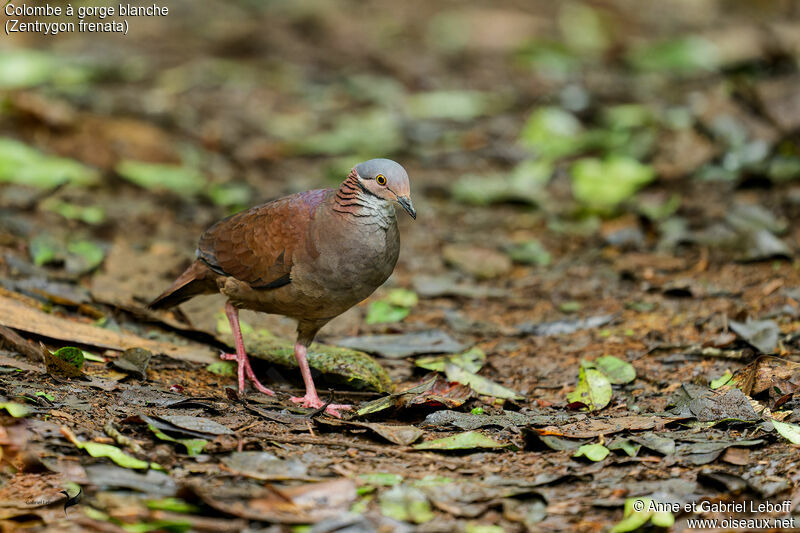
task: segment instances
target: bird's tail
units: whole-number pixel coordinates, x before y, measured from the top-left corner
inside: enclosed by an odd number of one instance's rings
[[[152,309],[163,309],[172,307],[184,302],[198,295],[216,292],[216,285],[213,278],[212,273],[204,262],[196,260],[177,278],[171,286],[160,295],[147,305]]]

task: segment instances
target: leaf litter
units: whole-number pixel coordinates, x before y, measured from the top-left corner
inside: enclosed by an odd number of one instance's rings
[[[132,34],[126,43],[139,58],[109,65],[61,46],[44,53],[13,42],[0,59],[4,105],[0,131],[0,293],[0,450],[5,467],[0,482],[3,498],[48,497],[45,505],[3,508],[2,515],[59,528],[64,513],[58,489],[86,494],[67,514],[84,529],[237,531],[279,524],[371,530],[518,531],[633,530],[644,525],[668,527],[686,516],[632,512],[632,500],[675,501],[790,498],[797,490],[791,467],[797,441],[797,271],[793,266],[797,160],[792,134],[797,128],[794,19],[767,11],[757,29],[737,6],[682,6],[663,18],[606,5],[563,4],[546,12],[502,3],[495,6],[368,10],[355,22],[360,46],[342,36],[340,14],[328,7],[249,6],[224,4],[225,26],[208,33],[202,25],[171,28],[166,38],[190,43],[200,28],[204,44],[224,52],[222,60],[176,46],[169,66]],[[235,372],[216,355],[232,346],[228,332],[214,328],[221,306],[210,299],[159,315],[142,305],[185,267],[197,236],[215,220],[257,202],[297,190],[327,186],[360,159],[386,156],[409,167],[421,220],[399,220],[404,245],[393,277],[375,297],[327,325],[310,358],[322,396],[356,405],[349,421],[297,409],[287,398],[302,391],[292,356],[293,324],[260,315],[245,339],[257,372],[279,392],[275,398],[235,393]],[[266,69],[239,54],[266,45],[276,53]],[[396,20],[419,37],[397,47]],[[624,10],[626,27],[645,36],[631,40],[614,30]],[[280,32],[258,32],[260,16],[280,25]],[[134,80],[140,99],[130,99],[125,86]],[[310,28],[321,46],[305,47]]]

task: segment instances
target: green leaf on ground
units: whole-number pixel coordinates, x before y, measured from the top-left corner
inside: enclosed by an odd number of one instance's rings
[[[403,480],[403,476],[398,474],[386,473],[369,473],[365,474],[358,475],[358,480],[363,483],[376,486],[394,486],[400,484]]]
[[[629,383],[635,380],[636,376],[636,372],[633,366],[629,363],[614,356],[604,355],[594,360],[581,363],[588,368],[595,368],[604,374],[612,384],[622,384]]]
[[[367,324],[376,324],[398,322],[404,319],[409,314],[412,307],[416,306],[418,302],[418,295],[414,291],[400,288],[391,290],[386,297],[371,303],[368,309],[367,315],[365,320]]]
[[[408,289],[398,288],[396,289],[392,289],[385,298],[390,304],[402,307],[411,308],[417,305],[419,301],[418,295],[413,291]]]
[[[148,509],[159,510],[181,513],[198,513],[201,509],[199,506],[189,503],[180,498],[171,497],[155,500],[147,500],[146,505]]]
[[[226,183],[222,184],[212,184],[208,189],[206,193],[211,200],[217,205],[228,207],[234,207],[245,206],[250,203],[252,196],[252,192],[249,186],[244,183]]]
[[[467,174],[455,181],[451,188],[451,193],[455,199],[461,202],[473,205],[489,205],[494,203],[511,202],[521,202],[533,204],[539,204],[546,200],[547,196],[546,186],[553,173],[553,165],[551,161],[530,159],[520,162],[509,174],[497,173],[486,175]]]
[[[399,322],[408,316],[410,312],[409,308],[393,305],[387,301],[383,300],[379,300],[371,303],[368,309],[365,321],[368,325]]]
[[[83,368],[85,358],[82,350],[75,347],[63,347],[53,352],[54,356],[64,361],[79,370]]]
[[[580,303],[576,301],[568,301],[560,303],[558,307],[561,312],[566,313],[574,313],[579,311],[582,307]]]
[[[520,400],[525,398],[520,394],[510,389],[496,383],[482,376],[480,376],[454,364],[450,363],[445,363],[445,373],[449,381],[463,384],[468,386],[480,395],[489,396],[504,399],[511,399]]]
[[[55,402],[55,397],[51,394],[44,391],[35,391],[35,396],[44,398],[51,402]]]
[[[581,150],[584,145],[583,128],[579,120],[569,112],[557,107],[542,107],[534,111],[527,120],[520,134],[520,142],[523,146],[532,150],[540,157],[547,160],[552,160],[573,154]]]
[[[606,458],[611,451],[603,445],[598,443],[593,444],[586,444],[579,447],[577,451],[573,455],[574,458],[584,457],[594,462],[599,462]]]
[[[435,516],[432,511],[426,495],[418,488],[408,485],[398,485],[387,491],[382,492],[379,498],[380,513],[387,517],[404,522],[411,522],[416,524],[420,524],[432,520]]]
[[[445,367],[448,363],[462,368],[473,373],[478,372],[483,366],[486,360],[486,355],[484,351],[476,346],[467,351],[459,354],[452,354],[422,357],[415,359],[416,366],[433,371],[444,372]]]
[[[52,236],[45,234],[39,234],[32,238],[29,244],[29,251],[31,258],[36,266],[40,266],[45,265],[54,261],[58,258],[61,253],[61,248],[58,242],[53,239]]]
[[[82,206],[67,202],[54,199],[49,199],[40,205],[43,209],[57,213],[66,218],[72,220],[77,220],[92,225],[98,225],[105,221],[106,214],[104,208],[98,205]]]
[[[717,389],[725,385],[730,382],[733,376],[730,370],[726,370],[726,372],[721,376],[715,379],[710,382],[709,386],[712,390]]]
[[[172,437],[161,431],[152,424],[148,424],[149,429],[161,440],[181,444],[186,450],[187,454],[191,457],[201,454],[208,442],[206,439],[177,439]]]
[[[655,170],[649,165],[643,164],[632,158],[621,156],[610,156],[606,159],[588,158],[580,159],[573,164],[570,169],[573,196],[581,204],[590,210],[603,213],[613,211],[621,203],[631,197],[642,187],[655,179]]]
[[[26,416],[31,413],[31,409],[25,405],[13,402],[0,402],[0,410],[4,410],[11,416],[15,418],[21,418]]]
[[[589,411],[597,411],[607,406],[611,399],[612,393],[612,389],[611,384],[606,376],[598,370],[581,366],[579,373],[579,378],[577,388],[567,395],[568,401],[582,403],[586,405]]]
[[[131,160],[123,160],[115,167],[115,171],[123,178],[143,188],[154,191],[162,191],[167,190],[183,196],[190,196],[200,192],[206,187],[206,177],[198,170],[187,166],[151,163]]]
[[[36,50],[28,48],[6,48],[0,56],[0,90],[29,88],[47,84],[63,86],[68,86],[87,81],[92,72],[86,67],[64,57],[60,57],[42,50]],[[4,6],[11,2],[1,2]]]
[[[800,426],[790,423],[782,422],[772,419],[774,420],[770,420],[777,432],[793,444],[800,445]]]
[[[507,248],[506,251],[513,261],[518,263],[542,266],[548,266],[552,261],[552,256],[537,239],[514,244]]]
[[[513,444],[503,444],[477,431],[470,431],[443,438],[427,441],[414,445],[413,448],[419,450],[458,450],[481,449],[513,448]]]
[[[120,449],[112,445],[102,443],[90,442],[83,442],[79,441],[73,432],[66,427],[62,427],[61,432],[73,445],[85,451],[93,457],[100,458],[107,458],[111,460],[119,466],[132,469],[145,469],[149,468],[158,469],[163,469],[158,464],[140,460],[128,455]]]
[[[540,75],[554,79],[564,79],[581,68],[580,57],[561,42],[536,41],[523,48],[518,55],[518,62],[527,65]]]
[[[237,372],[237,367],[235,363],[227,361],[219,361],[214,363],[209,364],[206,368],[206,370],[214,374],[222,376],[235,376]]]
[[[151,465],[146,461],[140,460],[126,454],[121,450],[114,446],[102,443],[88,442],[84,442],[80,447],[93,457],[103,457],[108,458],[121,467],[135,469],[146,469]]]
[[[70,159],[47,155],[23,143],[12,139],[0,137],[0,183],[8,182],[36,187],[44,189],[49,189],[64,183],[69,183],[77,185],[90,185],[98,182],[99,175],[97,171],[74,160]]]
[[[668,528],[674,526],[675,519],[673,514],[668,511],[656,511],[653,507],[656,503],[650,498],[637,497],[626,499],[624,506],[624,518],[611,529],[609,533],[627,533],[639,530],[639,529],[650,521],[655,527]]]
[[[301,154],[389,154],[400,148],[403,144],[403,137],[399,118],[393,113],[384,109],[377,108],[360,112],[345,112],[340,115],[330,130],[310,135],[296,142],[295,149]]]
[[[631,50],[627,58],[631,65],[638,70],[648,72],[667,72],[688,74],[699,71],[710,71],[716,69],[719,65],[719,51],[714,43],[701,37],[692,36],[651,43],[647,43]]]
[[[485,92],[460,90],[444,90],[416,93],[408,97],[407,104],[408,113],[412,118],[425,119],[446,119],[458,121],[468,121],[481,116],[497,112],[505,106],[503,100],[499,95]]]
[[[628,439],[623,438],[619,438],[607,444],[608,450],[621,450],[629,456],[634,458],[638,453],[642,446]]]
[[[505,533],[506,530],[501,526],[496,525],[473,523],[475,522],[469,522],[464,525],[463,533]]]
[[[78,240],[67,243],[67,248],[66,267],[68,271],[78,273],[84,273],[92,271],[102,263],[105,256],[105,250],[95,242],[87,240]]]

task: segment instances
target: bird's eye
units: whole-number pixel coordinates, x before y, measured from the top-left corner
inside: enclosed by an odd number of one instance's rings
[[[386,184],[387,181],[385,177],[381,174],[380,174],[375,177],[377,183],[382,186]]]

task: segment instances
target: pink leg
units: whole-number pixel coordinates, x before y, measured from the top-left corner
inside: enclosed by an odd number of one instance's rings
[[[236,350],[236,354],[221,353],[220,356],[223,360],[233,360],[237,361],[238,367],[238,385],[240,394],[244,394],[245,382],[245,375],[252,381],[257,390],[268,395],[274,395],[274,392],[268,389],[261,384],[256,377],[250,365],[248,357],[245,351],[244,345],[239,323],[238,310],[228,301],[225,307],[226,315],[229,321],[235,341]]]
[[[319,397],[316,390],[306,356],[306,347],[298,343],[295,346],[295,354],[306,388],[306,393],[304,397],[292,397],[290,400],[296,403],[301,403],[303,407],[317,409],[321,407],[325,404]],[[352,409],[352,405],[342,404],[331,404],[326,407],[326,413],[327,413],[340,419],[341,415],[337,410],[348,410]]]

